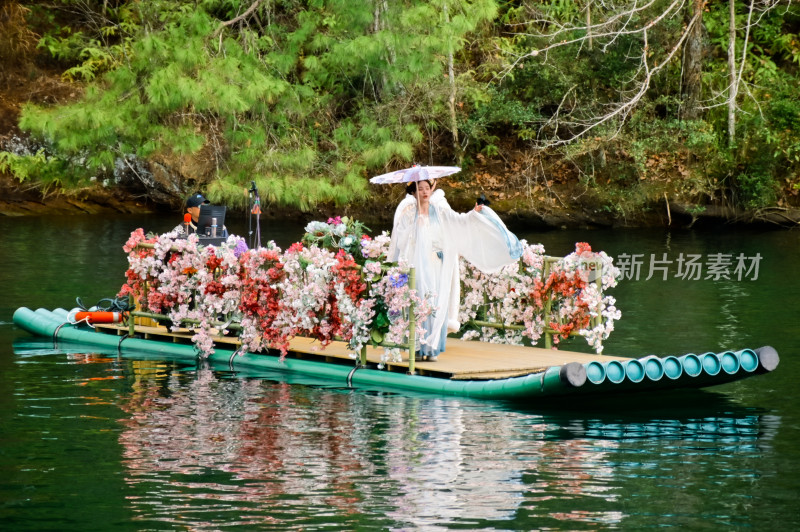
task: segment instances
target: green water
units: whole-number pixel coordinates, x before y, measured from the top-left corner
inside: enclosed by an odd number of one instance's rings
[[[428,530],[639,529],[663,526],[697,530],[725,528],[795,530],[800,524],[797,513],[800,479],[800,395],[795,379],[798,369],[800,232],[744,230],[730,227],[702,231],[672,230],[557,231],[533,235],[516,226],[519,235],[544,243],[550,255],[567,254],[578,239],[614,256],[644,254],[640,280],[625,280],[613,292],[624,315],[606,346],[607,352],[633,356],[677,354],[773,345],[782,357],[776,372],[696,393],[681,392],[645,400],[633,397],[612,404],[532,405],[349,390],[270,373],[254,378],[156,360],[119,359],[30,337],[10,324],[16,307],[73,307],[76,295],[89,302],[113,295],[122,283],[126,261],[120,247],[135,226],[158,231],[172,228],[175,220],[153,217],[104,219],[80,217],[0,219],[0,508],[0,530]],[[690,255],[761,256],[757,279],[730,280],[662,278],[659,269],[646,281],[651,253],[674,262]],[[264,232],[284,245],[300,237],[300,226],[270,226]],[[241,234],[246,223],[233,221],[228,227]],[[568,347],[586,350],[578,338]]]

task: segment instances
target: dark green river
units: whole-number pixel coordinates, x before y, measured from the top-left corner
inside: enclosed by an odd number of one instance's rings
[[[512,227],[522,238],[543,243],[551,256],[568,254],[576,241],[585,241],[626,263],[626,278],[612,292],[623,315],[606,347],[607,353],[631,356],[682,354],[773,345],[782,358],[776,372],[697,392],[682,391],[653,397],[632,396],[611,402],[525,404],[394,393],[372,393],[271,374],[245,376],[161,360],[121,358],[31,337],[11,324],[16,307],[73,308],[77,296],[90,303],[117,293],[127,264],[121,247],[136,226],[159,232],[172,228],[180,217],[73,217],[0,219],[0,530],[479,530],[718,529],[791,530],[800,529],[800,388],[797,384],[800,349],[800,231],[737,228],[528,232]],[[301,225],[265,225],[263,235],[285,246],[301,237]],[[247,221],[231,220],[227,227],[242,235]],[[584,340],[572,339],[567,348],[587,351]]]

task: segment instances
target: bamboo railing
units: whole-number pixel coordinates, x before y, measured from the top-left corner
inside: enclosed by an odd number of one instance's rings
[[[507,324],[501,321],[497,315],[495,317],[497,321],[479,320],[471,320],[468,324],[478,327],[490,327],[499,329],[524,330],[525,326],[518,324]],[[596,283],[598,291],[602,294],[602,278],[599,273],[602,269],[602,263],[598,260],[583,260],[582,263],[591,271],[598,272],[594,282]],[[544,280],[549,276],[553,264],[557,263],[562,258],[556,257],[546,256],[544,260],[544,266],[542,276]],[[547,325],[544,330],[544,334],[545,348],[549,349],[553,347],[553,337],[559,332]],[[546,325],[552,322],[552,302],[549,298],[544,305],[544,314],[543,319]],[[598,315],[592,319],[592,327],[600,325],[603,317]],[[556,323],[563,324],[563,319],[556,314],[555,319]],[[573,336],[580,334],[576,331],[569,334]]]

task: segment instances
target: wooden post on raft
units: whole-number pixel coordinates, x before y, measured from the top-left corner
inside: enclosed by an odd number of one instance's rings
[[[415,305],[412,299],[409,306],[409,337],[408,344],[409,358],[408,373],[414,375],[415,371],[416,335]],[[408,280],[409,290],[414,291],[416,287],[415,270],[412,266],[409,271]]]
[[[128,337],[133,338],[135,334],[135,325],[134,310],[131,310],[128,315],[128,324],[129,328]],[[135,299],[133,294],[129,294],[129,308],[135,308],[136,302],[135,304]]]
[[[602,287],[602,265],[600,261],[596,260],[592,262],[596,276],[595,282],[596,282],[598,292],[602,297],[603,292]],[[594,318],[593,328],[601,325],[603,319],[601,309],[598,309],[598,315]]]
[[[545,348],[550,350],[553,346],[553,337],[552,330],[549,325],[550,321],[551,306],[552,302],[549,296],[544,303],[544,313],[543,317],[544,325]],[[545,257],[542,275],[542,279],[546,282],[550,272],[550,266],[552,262],[550,257]]]

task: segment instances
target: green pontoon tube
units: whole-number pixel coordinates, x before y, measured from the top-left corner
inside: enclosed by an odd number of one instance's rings
[[[229,349],[219,348],[206,360],[216,364],[225,363],[232,370],[247,368],[274,370],[307,375],[354,387],[383,389],[388,388],[430,393],[480,398],[506,399],[567,394],[583,385],[587,379],[584,366],[575,362],[549,368],[543,372],[512,378],[493,380],[456,380],[416,375],[410,375],[348,365],[288,358],[281,361],[278,356],[248,353],[241,354]],[[58,341],[115,349],[120,355],[134,357],[139,353],[151,355],[156,354],[190,363],[196,362],[197,354],[193,346],[153,340],[121,337],[97,332],[86,326],[75,326],[66,321],[68,312],[62,309],[51,311],[40,309],[33,311],[24,307],[17,310],[14,315],[14,323],[31,334],[52,338]]]
[[[587,383],[578,393],[591,393],[595,391],[612,389],[616,391],[676,388],[694,388],[725,383],[750,376],[774,371],[780,361],[777,351],[768,345],[755,350],[725,351],[719,354],[710,352],[701,355],[687,354],[679,357],[669,356],[661,358],[652,355],[638,359],[624,361],[592,362],[586,364],[587,376]]]
[[[593,394],[611,394],[662,389],[694,388],[724,383],[774,370],[779,362],[778,354],[771,346],[756,349],[662,357],[651,356],[628,360],[594,361],[584,364],[574,362],[522,376],[490,380],[459,380],[391,372],[367,367],[291,358],[281,359],[277,356],[266,354],[239,353],[230,349],[219,348],[207,359],[213,364],[231,369],[275,370],[319,378],[350,387],[374,389],[391,389],[489,399],[516,399]],[[16,311],[13,319],[15,324],[33,335],[52,338],[54,342],[62,341],[107,349],[127,357],[158,355],[188,363],[196,363],[197,353],[192,345],[100,333],[85,325],[73,325],[67,321],[68,312],[63,309],[34,311],[23,307]]]

